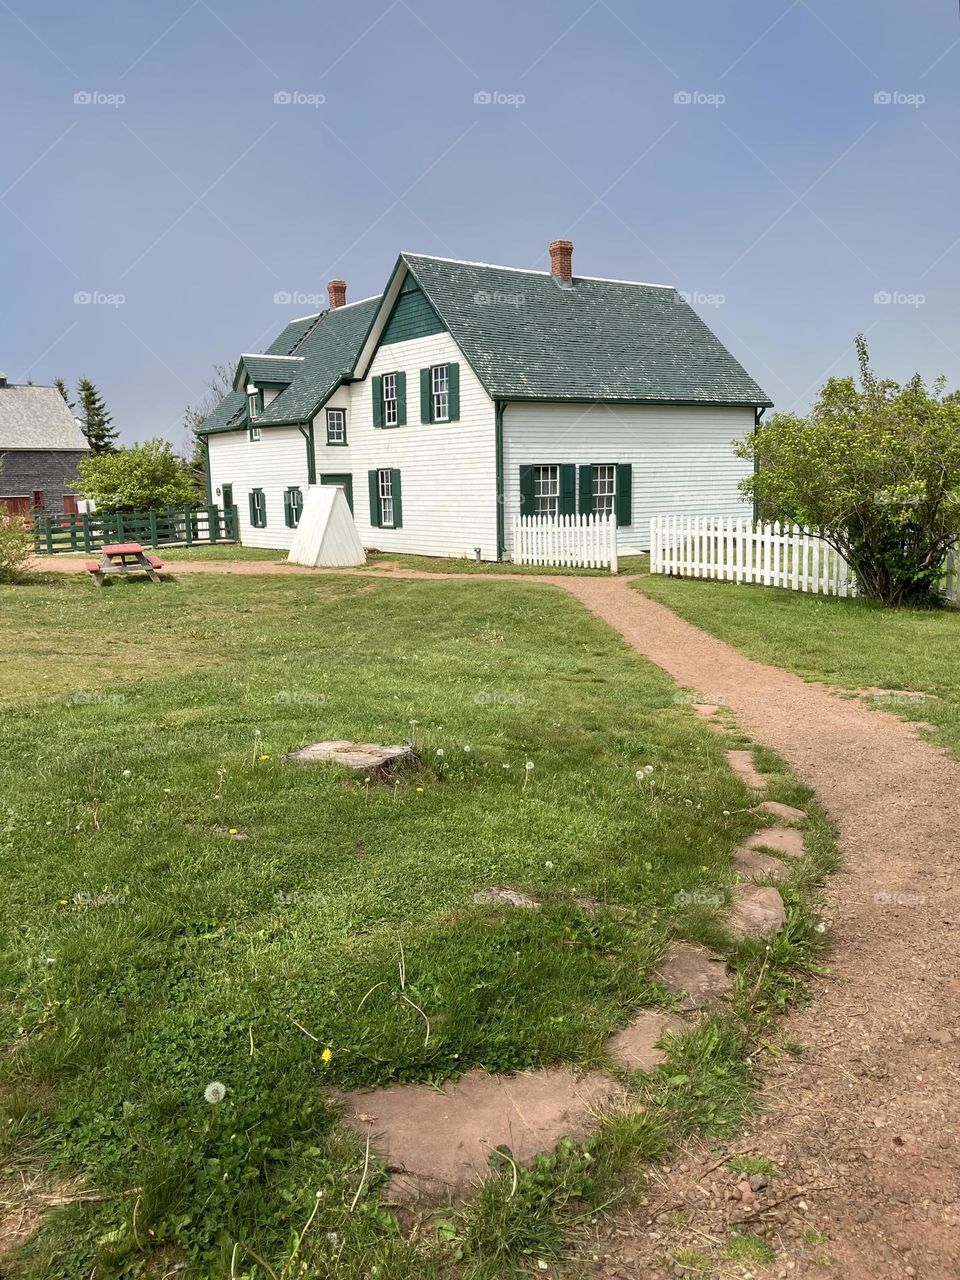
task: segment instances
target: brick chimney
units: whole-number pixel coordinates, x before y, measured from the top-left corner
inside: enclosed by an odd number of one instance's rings
[[[549,246],[549,250],[551,258],[551,273],[556,281],[563,287],[572,287],[572,255],[574,246],[571,240],[559,239],[552,242]]]
[[[336,309],[346,305],[346,294],[347,284],[345,280],[341,279],[334,279],[329,282],[327,287],[330,309]]]

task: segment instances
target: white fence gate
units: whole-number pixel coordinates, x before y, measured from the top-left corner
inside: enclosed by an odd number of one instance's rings
[[[764,585],[827,595],[854,596],[858,593],[855,575],[842,556],[817,534],[797,526],[759,524],[743,519],[670,515],[651,518],[650,572]],[[943,588],[949,603],[960,606],[960,552],[955,548],[947,555]]]
[[[608,567],[613,575],[618,571],[617,548],[617,523],[614,515],[592,515],[536,516],[520,516],[514,523],[513,562],[534,565],[603,568]]]

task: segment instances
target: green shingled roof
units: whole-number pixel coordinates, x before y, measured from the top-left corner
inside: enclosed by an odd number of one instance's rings
[[[773,403],[674,288],[574,276],[573,288],[561,288],[549,273],[518,270],[403,253],[402,257],[492,397],[500,399],[698,403],[767,406]]]
[[[560,287],[551,274],[403,253],[394,270],[407,267],[493,399],[771,406],[771,400],[674,288],[575,276],[571,288]],[[288,383],[257,419],[258,427],[294,425],[308,421],[337,387],[352,377],[361,349],[381,309],[381,296],[290,322],[263,356],[243,356],[244,367],[256,383]],[[233,391],[205,420],[200,434],[239,429],[247,424],[244,391]],[[298,363],[270,357],[298,356]]]
[[[303,357],[278,356],[274,355],[242,355],[234,380],[234,389],[244,389],[246,380],[252,381],[258,387],[265,384],[288,385],[294,380],[303,363]]]

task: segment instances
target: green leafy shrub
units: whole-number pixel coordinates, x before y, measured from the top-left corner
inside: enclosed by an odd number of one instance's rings
[[[843,556],[856,574],[861,595],[892,605],[926,605],[938,602],[946,552],[960,541],[960,401],[943,395],[942,379],[929,392],[918,374],[905,385],[879,378],[871,371],[865,338],[856,338],[862,385],[850,377],[829,379],[807,419],[788,413],[776,414],[736,447],[739,456],[754,461],[755,473],[740,483],[744,492],[755,500],[760,519],[785,521],[814,529]]]
[[[9,583],[19,581],[24,575],[27,563],[34,550],[32,533],[28,522],[24,517],[17,515],[0,514],[0,582]]]
[[[153,439],[138,445],[86,457],[79,463],[80,484],[85,497],[94,499],[100,512],[138,510],[192,504],[195,498],[193,479],[175,454],[171,444],[161,439]]]

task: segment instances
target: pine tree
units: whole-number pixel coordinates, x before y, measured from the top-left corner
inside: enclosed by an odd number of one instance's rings
[[[94,454],[114,453],[119,432],[110,428],[112,417],[107,412],[103,399],[94,384],[88,379],[82,378],[78,383],[77,392],[80,410],[81,428]]]
[[[60,393],[67,405],[71,410],[75,407],[74,402],[70,401],[67,387],[63,378],[58,377],[54,381],[54,386]]]

